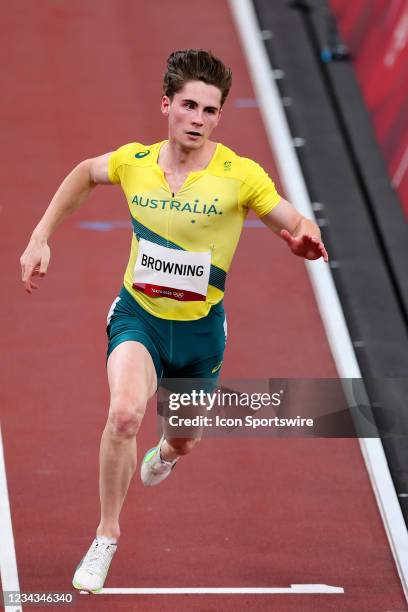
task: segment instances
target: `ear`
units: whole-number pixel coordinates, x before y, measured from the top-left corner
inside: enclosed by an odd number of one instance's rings
[[[169,110],[171,102],[169,97],[167,96],[163,96],[161,102],[161,111],[163,115],[167,117],[169,114]]]

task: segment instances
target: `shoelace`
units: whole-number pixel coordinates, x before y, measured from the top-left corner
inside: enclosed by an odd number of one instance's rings
[[[87,555],[85,560],[80,569],[90,572],[88,573],[97,573],[101,570],[105,570],[107,567],[112,557],[113,551],[114,553],[115,546],[111,544],[105,544],[101,542],[96,541]]]
[[[155,465],[151,466],[151,471],[156,474],[159,474],[164,471],[168,469],[169,465],[169,463],[163,463],[163,460],[160,460],[160,464],[159,462]]]

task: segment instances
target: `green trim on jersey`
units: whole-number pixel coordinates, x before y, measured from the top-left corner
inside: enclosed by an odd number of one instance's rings
[[[177,193],[172,193],[163,171],[158,162],[160,150],[165,141],[148,146],[138,143],[132,143],[122,146],[111,155],[108,163],[109,177],[112,183],[120,183],[126,198],[134,227],[143,229],[156,244],[198,253],[211,253],[210,279],[205,300],[180,301],[167,297],[156,297],[134,287],[138,280],[134,277],[139,245],[135,232],[132,237],[131,251],[124,279],[124,287],[145,311],[156,317],[168,320],[187,321],[197,320],[208,315],[212,307],[223,299],[226,278],[248,212],[251,208],[259,217],[266,215],[279,203],[280,198],[271,179],[261,167],[252,160],[241,157],[222,144],[216,144],[213,156],[206,168],[189,174]]]
[[[146,227],[138,221],[132,217],[133,229],[137,239],[142,238],[159,245],[179,250],[186,250],[174,242],[165,239]],[[214,265],[211,265],[209,281],[209,284],[215,287],[221,291],[225,291],[226,272]]]

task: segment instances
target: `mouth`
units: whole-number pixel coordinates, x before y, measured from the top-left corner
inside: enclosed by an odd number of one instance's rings
[[[199,137],[202,135],[198,132],[194,131],[190,131],[186,132],[187,135],[195,137]]]

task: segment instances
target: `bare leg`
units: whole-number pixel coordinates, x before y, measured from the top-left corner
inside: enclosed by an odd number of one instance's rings
[[[96,535],[116,538],[120,537],[119,516],[130,482],[135,470],[137,457],[136,452],[136,435],[144,415],[147,403],[156,390],[157,380],[154,365],[150,354],[142,344],[132,341],[127,341],[116,347],[109,357],[107,367],[111,399],[108,418],[101,440],[100,451],[100,476],[99,480],[101,511],[101,518]]]
[[[184,455],[188,454],[200,440],[200,438],[170,438],[163,441],[161,448],[161,458],[167,461],[172,461],[178,457]]]

